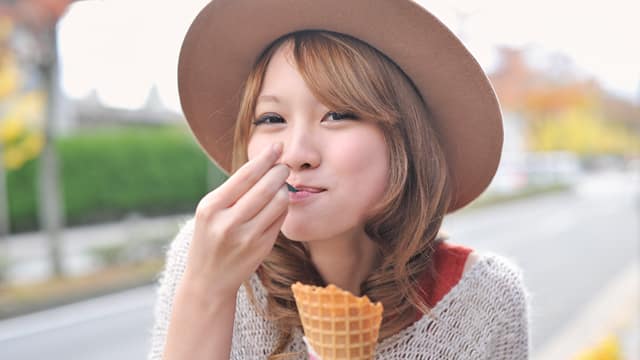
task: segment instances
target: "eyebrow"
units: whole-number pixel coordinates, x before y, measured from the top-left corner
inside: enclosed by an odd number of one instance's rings
[[[257,102],[257,103],[262,102],[272,102],[279,103],[280,101],[278,97],[273,95],[262,95],[258,97]]]
[[[266,94],[264,95],[260,95],[256,101],[256,105],[260,104],[262,102],[270,102],[278,104],[284,104],[283,100],[277,96],[275,95]],[[319,106],[323,107],[324,106],[320,102]]]

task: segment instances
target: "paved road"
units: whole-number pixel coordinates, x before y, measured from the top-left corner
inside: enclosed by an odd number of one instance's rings
[[[526,284],[532,294],[532,334],[534,350],[547,342],[575,317],[583,305],[598,294],[616,274],[638,259],[640,232],[640,198],[637,179],[614,174],[609,174],[589,179],[571,192],[532,199],[481,210],[462,211],[447,218],[444,226],[452,234],[452,240],[475,248],[481,251],[493,251],[510,258],[523,268]],[[74,359],[91,360],[114,359],[144,359],[148,345],[148,334],[152,321],[153,288],[146,287],[119,294],[0,323],[0,359],[41,360],[44,354],[53,359]]]
[[[154,298],[153,287],[146,286],[124,292],[21,317],[0,322],[0,359],[5,360],[49,359],[80,360],[139,360],[145,358],[149,339],[149,329],[152,322],[152,310]]]

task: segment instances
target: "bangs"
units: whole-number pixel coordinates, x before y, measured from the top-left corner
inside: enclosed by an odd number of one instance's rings
[[[326,106],[333,109],[354,113],[362,119],[371,120],[388,126],[399,121],[394,89],[383,79],[388,78],[389,67],[396,66],[380,52],[360,40],[341,34],[327,32],[303,31],[292,35],[293,54],[298,70],[315,97]]]

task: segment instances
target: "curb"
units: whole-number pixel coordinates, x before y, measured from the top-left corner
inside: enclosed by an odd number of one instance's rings
[[[192,214],[178,214],[169,216],[147,218],[143,217],[135,217],[116,222],[65,228],[61,234],[60,249],[62,253],[65,275],[70,276],[82,275],[96,270],[98,266],[95,260],[89,253],[90,248],[122,244],[133,244],[149,238],[159,238],[166,239],[167,245],[177,233],[183,223],[193,216]],[[4,250],[9,265],[5,270],[5,282],[10,285],[50,280],[52,275],[49,260],[47,235],[41,231],[32,233],[12,234],[0,240],[0,256]]]

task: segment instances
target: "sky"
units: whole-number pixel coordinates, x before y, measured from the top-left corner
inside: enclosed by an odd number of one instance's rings
[[[497,47],[508,46],[525,49],[532,66],[546,68],[552,64],[550,54],[563,53],[575,67],[577,74],[582,77],[593,77],[608,91],[640,104],[640,46],[631,39],[640,33],[640,22],[636,19],[640,11],[640,3],[629,0],[589,1],[567,0],[543,0],[531,1],[507,0],[417,0],[456,33],[487,72],[493,71],[498,64]],[[176,75],[178,56],[181,43],[191,22],[208,0],[91,0],[74,3],[60,21],[58,29],[58,38],[63,91],[71,98],[83,98],[96,89],[100,101],[108,106],[135,109],[143,106],[152,86],[157,86],[162,101],[170,109],[180,111]]]

